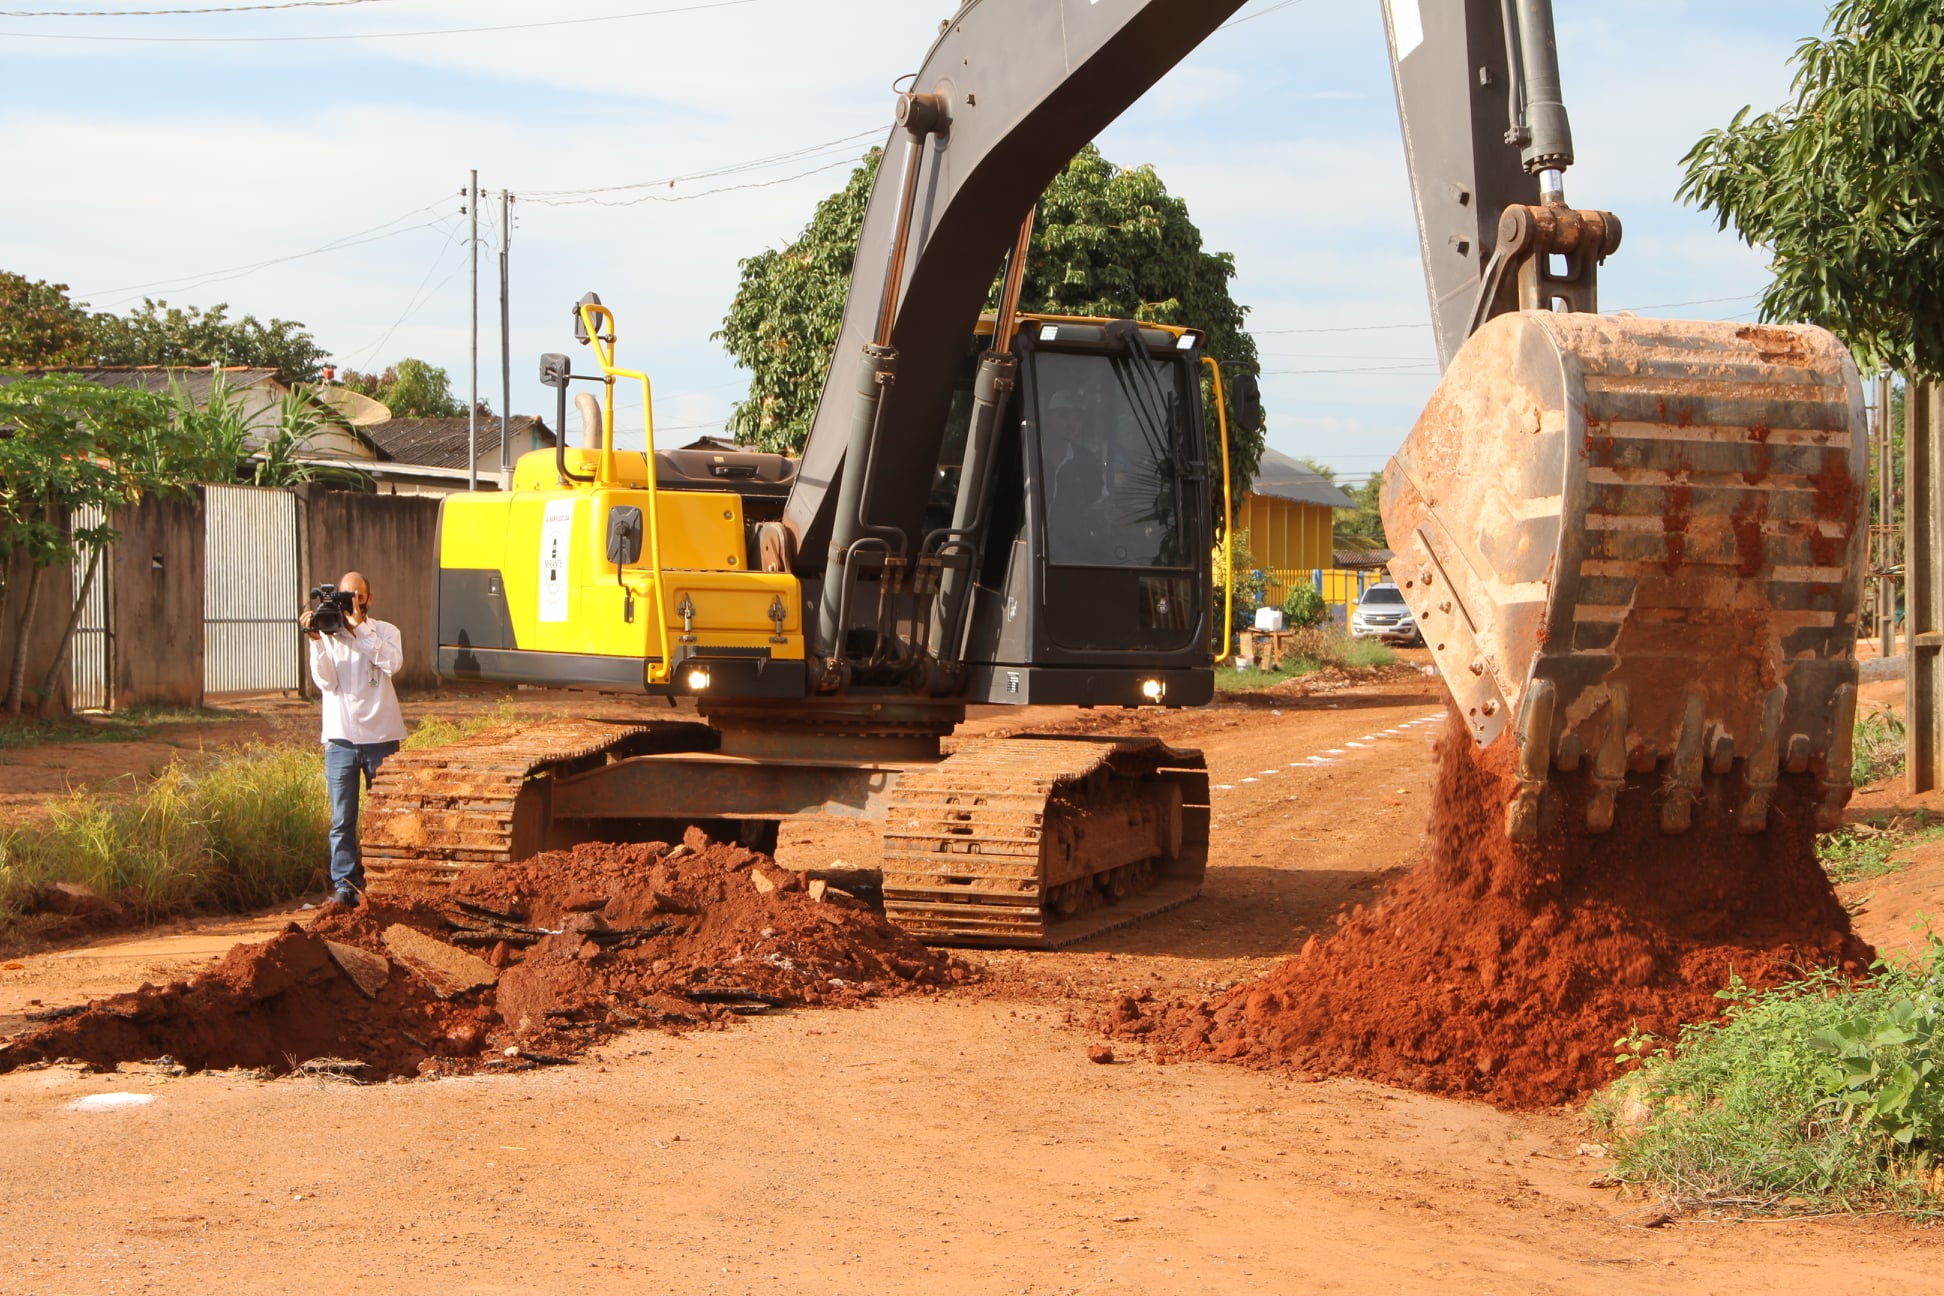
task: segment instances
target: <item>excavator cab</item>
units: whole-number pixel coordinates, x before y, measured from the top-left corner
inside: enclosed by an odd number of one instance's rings
[[[962,651],[972,699],[1002,702],[1199,705],[1212,697],[1209,453],[1200,387],[1200,336],[1195,330],[1130,321],[1026,315],[1014,343],[1020,383],[1001,421],[991,518],[981,548]],[[966,439],[948,431],[943,457],[950,458]],[[957,466],[941,464],[941,477],[956,476]]]

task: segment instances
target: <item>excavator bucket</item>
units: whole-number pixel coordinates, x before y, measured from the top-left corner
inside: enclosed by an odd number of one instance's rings
[[[1814,779],[1820,827],[1833,827],[1849,796],[1857,672],[1854,657],[1867,474],[1861,383],[1847,350],[1825,330],[1528,311],[1493,318],[1461,347],[1407,441],[1386,469],[1381,504],[1396,579],[1466,724],[1481,747],[1513,730],[1518,786],[1505,825],[1514,841],[1534,839],[1554,780],[1587,779],[1583,831],[1606,832],[1628,773],[1660,772],[1659,824],[1666,833],[1683,833],[1703,814],[1729,817],[1742,832],[1762,832],[1780,776]]]

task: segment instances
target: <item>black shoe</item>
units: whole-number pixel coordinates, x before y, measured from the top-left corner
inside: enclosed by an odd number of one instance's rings
[[[360,896],[358,891],[349,885],[342,885],[337,887],[332,897],[335,902],[348,908],[355,908],[360,902]]]

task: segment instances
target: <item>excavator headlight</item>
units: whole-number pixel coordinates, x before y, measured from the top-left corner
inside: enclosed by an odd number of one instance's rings
[[[689,690],[697,692],[708,690],[711,682],[710,670],[706,667],[690,667],[685,674],[685,681]]]
[[[1166,690],[1165,683],[1159,679],[1149,678],[1142,681],[1141,686],[1141,693],[1148,702],[1159,702],[1164,698]]]

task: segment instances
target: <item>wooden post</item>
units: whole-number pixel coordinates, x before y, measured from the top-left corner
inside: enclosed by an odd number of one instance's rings
[[[1906,779],[1909,792],[1922,792],[1936,788],[1944,763],[1944,733],[1940,733],[1940,713],[1944,711],[1944,604],[1944,582],[1940,582],[1939,562],[1944,556],[1944,392],[1934,380],[1911,380],[1906,388],[1905,563],[1907,668],[1906,673]]]

